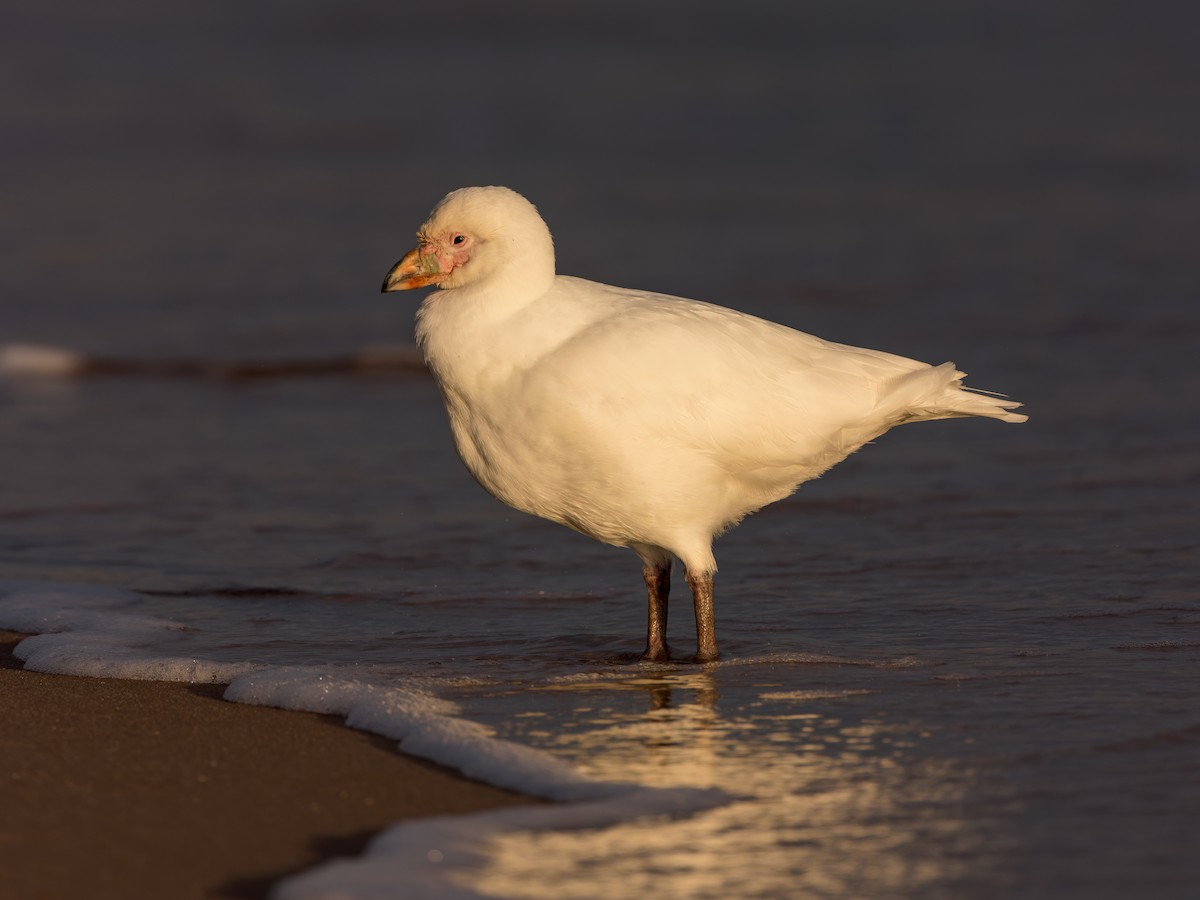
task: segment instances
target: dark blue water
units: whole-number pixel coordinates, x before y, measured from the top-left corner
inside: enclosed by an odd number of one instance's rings
[[[16,9],[0,33],[4,266],[0,268],[0,343],[38,341],[119,357],[270,358],[331,354],[410,336],[414,298],[377,295],[378,284],[437,198],[462,184],[506,183],[533,199],[555,232],[560,272],[720,302],[835,340],[961,365],[973,383],[1025,401],[1028,425],[953,420],[898,429],[719,542],[718,621],[726,661],[708,669],[636,666],[645,610],[636,558],[507,510],[481,492],[455,459],[433,384],[420,375],[223,382],[126,378],[0,384],[0,575],[146,591],[148,610],[191,624],[186,653],[226,661],[369,667],[432,686],[500,736],[551,751],[596,776],[663,786],[722,786],[739,801],[689,818],[581,832],[509,833],[470,884],[500,896],[582,897],[647,890],[683,897],[1187,897],[1195,889],[1200,799],[1200,451],[1196,234],[1200,232],[1200,81],[1190,6],[1055,3],[739,5],[461,5],[452,10],[318,2],[176,9],[135,2],[74,10]],[[690,623],[677,616],[671,640],[686,646]]]

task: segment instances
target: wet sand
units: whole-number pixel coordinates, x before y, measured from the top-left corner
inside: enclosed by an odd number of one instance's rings
[[[277,879],[330,858],[357,854],[376,831],[399,819],[468,812],[535,801],[466,779],[450,771],[398,753],[393,742],[348,729],[335,717],[240,705],[221,700],[223,686],[84,678],[23,671],[11,651],[22,636],[0,630],[0,775],[4,780],[4,811],[0,824],[1,896],[51,899],[265,897]]]

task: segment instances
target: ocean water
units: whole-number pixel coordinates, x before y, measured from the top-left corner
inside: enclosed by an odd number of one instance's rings
[[[455,457],[433,382],[418,372],[262,378],[0,376],[0,626],[45,634],[19,646],[30,667],[84,674],[231,681],[230,700],[330,711],[475,777],[560,801],[552,806],[406,824],[383,833],[362,859],[331,864],[280,884],[278,897],[600,897],[1191,897],[1200,874],[1200,443],[1196,235],[1200,230],[1200,127],[1191,7],[1015,3],[775,6],[580,4],[565,10],[475,5],[434,18],[390,4],[260,4],[252,12],[129,3],[62,16],[29,6],[0,37],[13,90],[2,94],[6,261],[0,273],[0,344],[37,343],[124,361],[324,359],[409,339],[416,298],[376,293],[435,200],[464,183],[508,183],[538,203],[555,234],[561,272],[721,302],[832,339],[962,366],[973,384],[1024,400],[1029,424],[956,420],[899,428],[719,541],[716,615],[724,659],[708,666],[640,664],[645,598],[636,557],[509,510],[480,491]],[[677,650],[692,644],[689,603],[678,599],[669,634]]]

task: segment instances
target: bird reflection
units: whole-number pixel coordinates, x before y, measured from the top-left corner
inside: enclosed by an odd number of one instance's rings
[[[691,704],[714,712],[719,695],[715,682],[710,674],[698,673],[687,680],[665,675],[655,679],[647,679],[635,682],[633,686],[645,689],[650,701],[650,709],[655,711],[672,709],[677,704],[684,709]],[[679,684],[680,680],[688,681],[683,685]]]
[[[618,712],[609,704],[580,706],[580,715],[588,719],[581,730],[570,729],[560,734],[555,747],[581,757],[582,767],[593,777],[616,780],[633,780],[660,786],[679,784],[715,785],[713,766],[727,740],[727,726],[718,713],[719,690],[712,673],[699,671],[690,673],[652,672],[617,680],[600,679],[548,686],[549,690],[579,692],[598,697],[613,693],[644,692],[647,701],[643,712]],[[604,746],[604,753],[592,752],[592,747]]]

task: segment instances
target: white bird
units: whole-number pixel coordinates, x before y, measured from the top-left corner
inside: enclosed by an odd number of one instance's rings
[[[457,189],[441,200],[417,235],[419,245],[391,268],[383,292],[435,286],[418,311],[417,340],[443,397],[457,449],[470,472],[490,494],[519,510],[560,523],[607,544],[631,548],[641,559],[650,602],[645,660],[670,660],[665,634],[672,557],[682,561],[694,601],[698,663],[717,659],[713,598],[713,540],[749,514],[790,494],[896,424],[971,415],[1021,423],[1028,417],[1010,412],[1018,403],[970,391],[952,362],[934,366],[882,352],[838,344],[717,305],[556,275],[552,234],[532,203],[509,188],[494,186]]]

